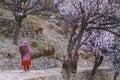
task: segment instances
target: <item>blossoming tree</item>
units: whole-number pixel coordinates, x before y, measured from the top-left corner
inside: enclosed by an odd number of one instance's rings
[[[68,24],[70,24],[71,31],[70,32],[68,47],[67,49],[68,57],[65,61],[63,65],[67,64],[66,65],[67,67],[62,66],[65,68],[67,77],[66,78],[67,80],[71,80],[70,79],[71,72],[77,73],[77,67],[78,57],[79,53],[77,52],[80,50],[85,50],[90,49],[91,52],[94,53],[95,57],[95,61],[89,80],[93,80],[97,69],[99,67],[103,60],[103,55],[104,51],[103,49],[108,47],[114,43],[115,41],[115,37],[120,37],[120,31],[119,33],[120,26],[120,22],[119,24],[120,19],[120,15],[115,12],[119,9],[119,5],[113,2],[112,0],[112,3],[110,3],[106,0],[66,0],[69,1],[65,4],[61,4],[59,10],[59,12],[62,17],[66,22]],[[68,27],[67,29],[69,29]]]

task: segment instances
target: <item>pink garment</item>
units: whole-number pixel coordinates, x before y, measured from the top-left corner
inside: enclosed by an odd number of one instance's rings
[[[30,55],[31,51],[28,41],[23,41],[23,44],[21,45],[29,47],[28,48],[28,52],[23,56],[23,60],[29,60],[30,59]]]

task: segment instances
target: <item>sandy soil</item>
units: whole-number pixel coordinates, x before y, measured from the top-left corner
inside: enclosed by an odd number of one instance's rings
[[[63,80],[62,77],[61,73],[61,69],[59,68],[50,68],[52,69],[40,70],[33,70],[26,72],[22,70],[1,70],[0,73],[0,80]],[[92,68],[93,67],[83,68],[79,67],[78,69],[78,73],[80,73],[91,70]],[[98,69],[106,69],[104,70],[109,69],[111,68],[106,67],[101,67]]]

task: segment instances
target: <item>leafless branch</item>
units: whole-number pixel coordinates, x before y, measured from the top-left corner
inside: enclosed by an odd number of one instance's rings
[[[118,37],[120,37],[120,34],[117,33],[106,28],[95,27],[91,27],[89,28],[84,29],[87,30],[94,30],[92,29],[100,30],[104,30],[109,32],[117,36]]]
[[[83,42],[82,41],[80,45],[82,45],[88,40],[92,33],[90,30],[88,33],[88,35]]]
[[[96,20],[102,17],[107,13],[105,11],[105,13],[98,15],[94,18],[90,20],[88,20],[87,24],[88,22],[88,24],[92,23]]]
[[[25,9],[24,12],[28,12],[26,11],[33,9],[35,6],[39,4],[39,0],[38,0],[30,7]],[[29,1],[27,8],[28,7],[30,3]],[[28,14],[31,13],[30,11]]]

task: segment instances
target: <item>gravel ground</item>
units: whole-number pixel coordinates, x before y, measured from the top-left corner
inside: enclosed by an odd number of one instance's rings
[[[32,70],[28,72],[24,72],[23,70],[1,70],[0,73],[0,80],[63,80],[62,77],[61,73],[61,69],[59,68],[50,68],[52,69],[38,70]],[[112,75],[113,75],[110,68],[106,67],[100,67],[97,72],[95,79],[96,80],[112,80]],[[85,68],[79,67],[78,69],[77,80],[87,80],[89,74],[91,69],[93,68],[91,67]],[[120,78],[118,79],[119,80]]]

